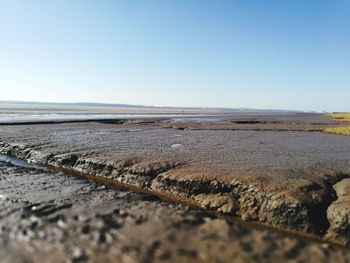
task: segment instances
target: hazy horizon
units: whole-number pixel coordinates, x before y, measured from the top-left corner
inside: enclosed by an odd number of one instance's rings
[[[350,1],[218,1],[128,1],[68,1],[50,2],[38,0],[28,1],[0,1],[0,32],[2,36],[0,43],[0,100],[69,103],[99,103],[140,105],[160,107],[237,108],[314,111],[350,111],[350,32],[348,28],[350,21]]]
[[[153,105],[135,104],[113,103],[96,102],[86,101],[79,102],[69,101],[64,102],[46,101],[29,101],[7,100],[0,100],[0,110],[3,104],[8,106],[13,105],[19,105],[40,106],[59,106],[64,105],[89,107],[87,106],[96,107],[114,107],[147,108],[162,108],[167,109],[165,108],[184,109],[202,109],[215,110],[215,109],[219,110],[240,111],[264,111],[269,112],[273,111],[278,112],[278,111],[283,112],[303,112],[304,110],[287,109],[261,108],[243,108],[221,107],[212,107],[202,106],[204,107],[199,106],[195,107],[187,106],[182,107],[162,105]]]

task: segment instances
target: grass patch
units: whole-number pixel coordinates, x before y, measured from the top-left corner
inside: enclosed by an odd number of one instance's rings
[[[323,131],[327,133],[332,133],[342,135],[349,135],[350,137],[350,126],[341,126],[339,127],[335,127],[327,128]]]
[[[331,118],[336,121],[345,122],[350,122],[350,113],[334,113],[330,114],[325,114],[325,116]]]
[[[343,125],[345,126],[332,127],[324,129],[324,132],[328,133],[332,133],[342,135],[346,135],[350,136],[350,126],[348,125]],[[338,122],[350,122],[350,113],[333,113],[331,114],[325,114],[325,116],[330,118]]]

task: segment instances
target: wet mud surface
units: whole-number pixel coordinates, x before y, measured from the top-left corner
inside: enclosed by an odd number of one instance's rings
[[[103,183],[129,187],[133,190],[144,191],[168,199],[230,216],[237,216],[246,221],[256,222],[282,230],[295,231],[302,234],[310,234],[323,240],[348,246],[350,240],[348,219],[350,212],[347,208],[350,198],[344,191],[347,187],[347,178],[350,178],[350,137],[322,133],[323,128],[340,124],[317,114],[285,114],[283,115],[256,115],[234,116],[223,119],[190,118],[186,119],[181,118],[136,120],[107,120],[82,123],[75,123],[0,125],[0,153],[54,168],[58,170],[86,176]]]
[[[84,178],[62,173],[56,173],[48,169],[10,160],[3,157],[0,163],[0,252],[1,262],[54,262],[287,262],[350,262],[350,251],[344,248],[288,235],[211,215],[197,209],[193,209],[186,206],[163,201],[154,196],[126,191],[119,188],[97,184]]]

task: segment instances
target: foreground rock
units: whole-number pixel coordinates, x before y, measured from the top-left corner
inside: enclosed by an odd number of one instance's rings
[[[338,199],[332,203],[329,207],[327,211],[327,216],[330,223],[330,228],[328,229],[327,238],[331,240],[337,240],[343,243],[348,245],[350,240],[350,178],[347,178],[334,185],[334,189],[336,192]]]
[[[338,197],[332,186],[350,176],[350,138],[317,132],[299,128],[327,125],[327,121],[320,123],[317,116],[300,116],[283,116],[283,120],[278,121],[275,117],[268,120],[250,120],[243,125],[271,125],[269,129],[248,130],[214,128],[218,123],[203,122],[202,128],[190,129],[169,125],[172,121],[166,122],[162,121],[98,122],[39,125],[23,125],[1,126],[0,152],[30,161],[89,176],[95,180],[130,187],[139,190],[147,191],[160,196],[231,215],[239,216],[246,220],[252,220],[283,229],[312,233],[321,237],[325,235],[333,221],[327,219],[327,209]],[[349,236],[326,235],[333,241],[345,244]],[[280,126],[282,121],[290,126],[298,125],[298,129],[273,129],[275,123]],[[242,121],[232,120],[230,125],[239,126]],[[188,127],[196,125],[188,121]],[[313,123],[314,118],[319,122]]]
[[[168,202],[164,202],[157,198],[146,194],[128,192],[114,187],[107,187],[87,180],[62,173],[56,174],[49,170],[12,160],[12,164],[8,162],[0,162],[0,254],[1,262],[103,262],[257,262],[350,262],[350,252],[346,249],[302,238],[297,238],[263,228],[215,217],[198,210]]]

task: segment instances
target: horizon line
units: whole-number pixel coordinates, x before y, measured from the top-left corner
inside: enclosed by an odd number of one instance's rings
[[[45,101],[19,100],[0,100],[0,103],[4,104],[5,103],[33,104],[58,105],[68,105],[75,106],[73,105],[87,106],[104,107],[102,106],[117,107],[143,108],[153,108],[176,109],[191,109],[214,110],[227,110],[250,111],[270,111],[293,112],[318,112],[316,113],[323,112],[325,113],[329,111],[321,110],[322,111],[314,110],[287,109],[275,109],[271,108],[265,109],[266,108],[243,107],[229,107],[207,106],[176,106],[154,105],[135,104],[123,103],[98,102],[85,101],[81,102],[72,101],[70,102]]]

